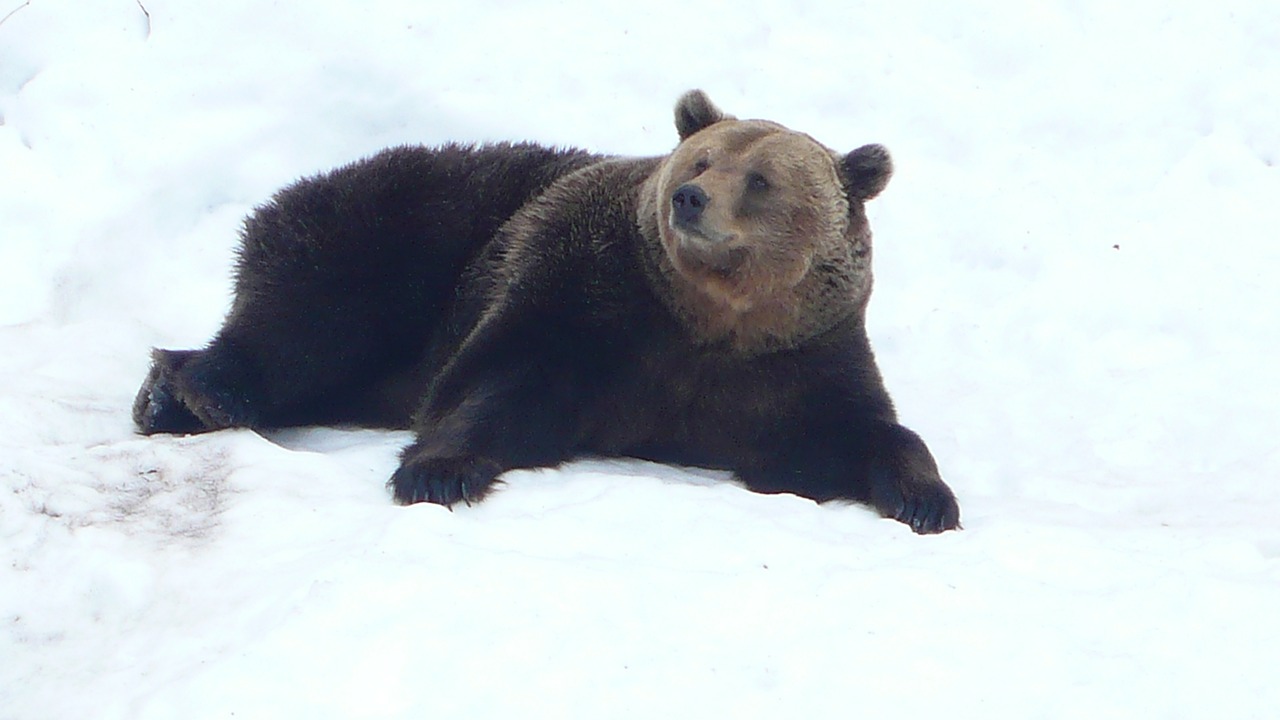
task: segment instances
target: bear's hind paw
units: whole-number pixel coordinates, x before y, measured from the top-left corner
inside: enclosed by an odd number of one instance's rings
[[[204,429],[204,423],[194,415],[178,397],[174,390],[172,374],[194,353],[156,350],[153,363],[135,399],[132,411],[132,418],[141,433],[147,435],[162,433],[184,434],[198,432]]]

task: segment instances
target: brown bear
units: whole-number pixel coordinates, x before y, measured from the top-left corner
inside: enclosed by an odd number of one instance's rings
[[[752,491],[862,502],[924,534],[959,527],[959,508],[922,439],[898,423],[864,330],[871,285],[871,235],[863,204],[882,191],[893,172],[888,151],[875,144],[842,155],[774,122],[734,119],[692,90],[675,107],[680,145],[664,158],[618,158],[524,144],[398,148],[285,188],[246,221],[238,262],[234,303],[222,328],[204,350],[158,350],[133,409],[142,433],[188,433],[235,427],[343,424],[413,428],[416,434],[389,483],[398,503],[480,501],[508,469],[552,466],[583,456],[629,457],[730,470]]]

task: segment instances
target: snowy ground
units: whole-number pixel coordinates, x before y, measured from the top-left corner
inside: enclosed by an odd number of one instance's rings
[[[1280,409],[1280,241],[1280,5],[1271,0],[1205,3],[1109,2],[848,3],[641,3],[634,11],[592,2],[492,3],[9,0],[0,23],[0,718],[698,717],[1275,718],[1280,711]],[[703,87],[729,112],[781,121],[842,149],[882,141],[894,151],[900,173],[872,209],[879,275],[870,318],[873,341],[904,420],[928,439],[963,507],[965,531],[924,538],[862,509],[750,494],[707,473],[616,461],[510,474],[507,488],[475,508],[393,507],[383,486],[405,433],[317,430],[144,439],[133,434],[127,412],[152,346],[195,347],[218,326],[228,301],[230,259],[240,218],[282,184],[399,142],[528,139],[627,154],[662,154],[675,143],[669,106],[688,87]]]

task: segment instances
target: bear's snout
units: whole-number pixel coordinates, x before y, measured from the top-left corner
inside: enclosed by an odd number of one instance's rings
[[[685,228],[692,228],[698,224],[704,210],[709,203],[709,199],[705,192],[698,186],[690,183],[680,186],[673,194],[671,200],[673,217],[676,225]]]

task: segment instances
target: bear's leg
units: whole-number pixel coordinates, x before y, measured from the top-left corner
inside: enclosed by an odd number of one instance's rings
[[[415,417],[416,441],[401,452],[401,464],[388,483],[398,504],[429,502],[448,506],[479,501],[491,490],[500,474],[510,469],[557,466],[571,457],[574,431],[583,395],[583,383],[575,378],[581,374],[582,356],[568,350],[571,344],[549,340],[542,332],[545,322],[494,314],[483,330],[472,335],[432,385]]]
[[[791,493],[818,501],[849,500],[868,505],[884,516],[905,523],[920,535],[960,528],[958,502],[941,477],[936,464],[925,443],[911,430],[894,423],[863,424],[852,421],[826,433],[819,431],[779,444],[781,450],[769,461],[734,468],[736,474],[753,491],[768,493]]]
[[[456,374],[439,383],[419,413],[416,440],[402,451],[401,464],[388,483],[396,502],[403,504],[426,502],[451,506],[459,502],[470,504],[482,500],[494,486],[499,475],[514,468],[553,467],[569,458],[566,421],[573,413],[570,402],[558,402],[546,389],[556,384],[541,372],[515,372],[495,375],[472,375],[468,368],[469,383],[455,396],[450,387]]]
[[[253,312],[252,302],[233,315],[206,349],[194,351],[155,350],[151,369],[135,400],[133,417],[141,433],[192,433],[232,427],[271,428],[318,424],[355,424],[374,427],[406,427],[432,369],[421,362],[427,341],[427,325],[410,325],[368,306],[329,306],[319,319],[315,311],[299,309],[296,297],[275,297],[268,312]]]
[[[182,351],[158,349],[153,351],[153,364],[136,397],[133,408],[133,420],[143,434],[170,433],[182,434],[201,432],[230,427],[258,425],[259,414],[248,363],[237,359],[234,353],[216,341],[208,349]]]

